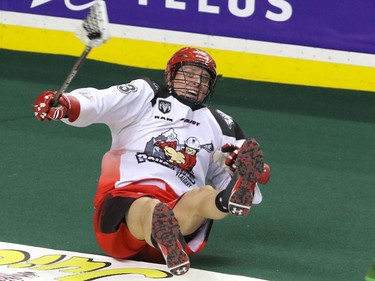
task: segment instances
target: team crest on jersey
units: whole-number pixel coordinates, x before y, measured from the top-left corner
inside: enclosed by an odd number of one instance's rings
[[[147,142],[143,153],[137,153],[136,156],[138,163],[153,162],[164,166],[176,171],[176,175],[186,186],[191,187],[195,185],[195,178],[193,170],[197,162],[197,155],[202,149],[209,153],[213,152],[213,143],[205,144],[201,144],[196,137],[190,137],[183,141],[183,144],[181,144],[174,130],[172,128],[153,138]]]
[[[128,94],[132,92],[136,92],[137,91],[137,87],[130,83],[126,84],[118,85],[117,88],[120,92],[124,94]]]
[[[164,100],[159,100],[158,107],[159,111],[160,111],[165,114],[169,113],[171,110],[171,106],[172,108],[171,102]]]

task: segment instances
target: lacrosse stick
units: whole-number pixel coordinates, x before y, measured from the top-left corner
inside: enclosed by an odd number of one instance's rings
[[[86,17],[83,21],[79,29],[76,33],[76,36],[85,44],[86,48],[78,59],[64,82],[58,90],[52,102],[52,106],[57,106],[58,100],[67,88],[75,76],[85,60],[87,56],[93,47],[98,47],[109,39],[108,21],[108,17],[107,13],[106,4],[103,0],[96,0],[93,5],[90,9]]]

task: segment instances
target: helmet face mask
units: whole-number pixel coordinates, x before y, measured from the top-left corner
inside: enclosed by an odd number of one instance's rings
[[[209,92],[210,82],[211,77],[209,73],[203,68],[199,66],[185,64],[179,67],[174,78],[171,82],[171,85],[175,93],[179,96],[194,102],[202,102],[206,99]]]
[[[194,48],[187,47],[179,50],[169,59],[165,72],[165,83],[169,90],[173,92],[180,97],[195,103],[204,103],[212,93],[216,83],[216,66],[215,62],[209,54],[204,51]]]

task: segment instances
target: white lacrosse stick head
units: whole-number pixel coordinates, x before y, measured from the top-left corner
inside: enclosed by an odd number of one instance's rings
[[[77,31],[76,35],[86,46],[93,47],[98,47],[109,39],[109,24],[107,10],[105,1],[101,0],[96,0],[90,8],[89,12]]]

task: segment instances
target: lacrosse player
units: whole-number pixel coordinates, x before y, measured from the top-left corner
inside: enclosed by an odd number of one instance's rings
[[[65,93],[59,98],[57,106],[50,106],[56,92],[46,91],[39,95],[34,105],[34,114],[38,120],[60,120],[68,125],[82,127],[97,123],[104,123],[110,128],[112,139],[111,149],[103,156],[101,173],[94,202],[94,229],[98,243],[107,254],[115,258],[165,263],[173,275],[182,275],[189,270],[190,264],[188,255],[200,252],[206,244],[213,221],[222,219],[230,215],[245,216],[253,204],[261,203],[261,194],[257,183],[266,184],[271,174],[268,165],[263,162],[263,153],[255,139],[247,139],[233,118],[218,110],[208,107],[205,103],[213,92],[217,78],[216,65],[212,57],[203,50],[187,47],[177,51],[167,63],[163,85],[148,78],[141,78],[105,89],[84,88]]]

